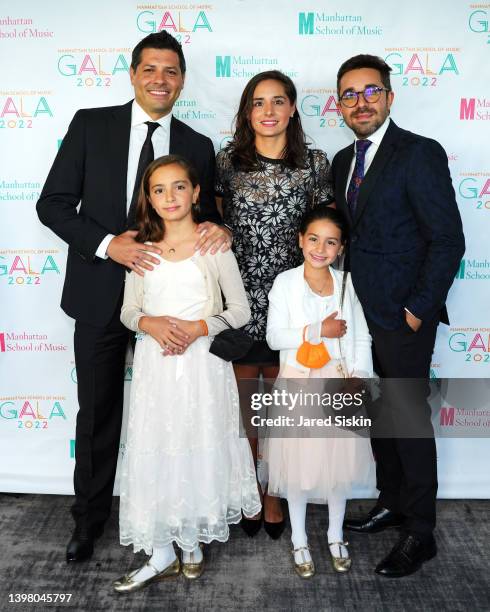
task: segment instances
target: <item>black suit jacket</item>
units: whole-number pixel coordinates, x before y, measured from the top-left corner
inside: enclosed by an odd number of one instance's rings
[[[422,320],[429,320],[442,312],[441,320],[447,321],[445,301],[465,249],[462,225],[449,172],[446,153],[438,142],[398,128],[392,120],[361,185],[355,217],[351,216],[345,197],[346,185],[354,150],[353,144],[338,152],[332,163],[332,169],[337,207],[348,217],[351,228],[347,260],[353,283],[367,317],[385,329],[398,329],[405,321],[405,308]]]
[[[69,245],[65,280],[61,304],[64,311],[76,320],[102,327],[109,322],[118,303],[124,280],[125,268],[109,259],[104,260],[95,256],[97,248],[108,233],[118,235],[126,230],[126,188],[132,101],[124,105],[80,110],[75,114],[53,164],[37,204],[37,210],[40,220],[51,229]],[[221,223],[221,218],[216,207],[214,193],[215,154],[211,140],[172,116],[170,128],[170,153],[182,155],[195,166],[201,183],[200,201],[201,219]]]

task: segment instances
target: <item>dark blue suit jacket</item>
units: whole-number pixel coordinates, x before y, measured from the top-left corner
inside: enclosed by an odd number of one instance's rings
[[[440,315],[443,322],[448,322],[445,301],[465,249],[462,225],[449,172],[446,152],[438,142],[401,129],[391,121],[361,186],[355,216],[351,216],[345,197],[346,185],[354,150],[353,144],[337,153],[332,164],[332,169],[337,207],[348,217],[351,228],[346,266],[351,270],[353,283],[367,318],[385,329],[398,329],[405,321],[405,308],[424,321]]]

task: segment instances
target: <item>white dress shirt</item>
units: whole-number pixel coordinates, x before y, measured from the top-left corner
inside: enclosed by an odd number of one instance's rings
[[[365,154],[364,171],[364,175],[366,174],[370,166],[379,147],[389,125],[390,120],[389,115],[384,122],[368,139],[372,143],[367,150]],[[347,199],[347,192],[354,169],[356,156],[356,146],[355,148],[345,189],[345,194]],[[354,141],[357,142],[358,138]]]
[[[134,99],[132,106],[130,138],[128,156],[127,185],[126,193],[127,197],[126,204],[126,209],[128,213],[131,202],[140,154],[148,131],[148,126],[144,124],[146,121],[155,122],[142,108]],[[156,129],[152,135],[152,142],[155,159],[169,153],[170,135],[170,125],[172,114],[169,114],[155,121],[160,124],[160,128]],[[103,259],[107,259],[107,248],[114,235],[108,234],[101,242],[95,255]]]

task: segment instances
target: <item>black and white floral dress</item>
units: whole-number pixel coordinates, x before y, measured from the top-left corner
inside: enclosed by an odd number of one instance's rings
[[[267,158],[257,154],[259,169],[250,171],[241,171],[233,167],[230,148],[219,151],[216,160],[216,194],[223,199],[224,221],[233,231],[233,247],[247,294],[252,313],[251,318],[245,329],[255,341],[251,351],[238,363],[272,365],[278,364],[278,352],[269,350],[265,340],[268,303],[268,294],[277,275],[284,271],[300,265],[302,258],[298,245],[298,232],[301,218],[314,201],[319,205],[326,205],[333,201],[333,192],[330,175],[330,164],[324,151],[313,149],[307,154],[305,168],[287,168],[281,160]]]

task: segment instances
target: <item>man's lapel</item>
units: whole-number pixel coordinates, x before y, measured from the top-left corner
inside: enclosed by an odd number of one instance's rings
[[[182,127],[183,124],[172,115],[170,127],[169,153],[184,156],[182,157],[187,157],[188,145],[187,139],[184,138]]]
[[[114,199],[116,209],[115,213],[121,227],[125,227],[127,212],[127,177],[129,148],[131,125],[132,100],[124,105],[114,108],[112,116],[107,123],[107,131],[105,144],[110,150],[111,176],[115,177],[114,184],[114,188],[116,192]],[[103,177],[103,180],[109,180],[109,177]]]
[[[338,186],[336,189],[336,204],[338,209],[342,211],[346,215],[351,217],[350,210],[346,200],[347,181],[350,169],[351,162],[354,154],[354,143],[353,143],[341,151],[338,158],[338,169],[336,183],[338,180]]]
[[[354,222],[355,226],[358,223],[365,209],[367,201],[379,178],[384,168],[391,157],[395,148],[399,133],[399,129],[394,122],[390,119],[390,123],[386,132],[364,178],[360,187],[357,203]]]

